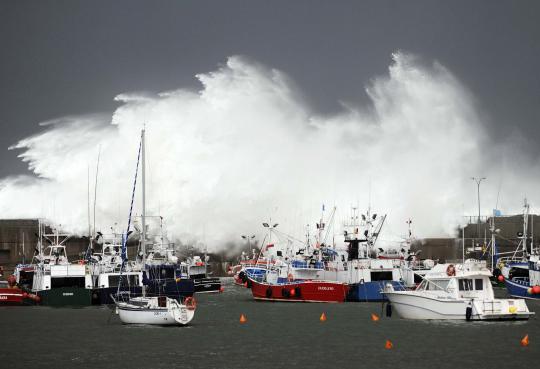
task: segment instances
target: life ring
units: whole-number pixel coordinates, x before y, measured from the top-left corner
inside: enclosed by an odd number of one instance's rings
[[[455,268],[453,264],[451,264],[447,267],[446,272],[446,274],[449,276],[455,276]]]
[[[267,298],[271,298],[272,296],[272,288],[270,287],[268,287],[265,293],[265,294]]]
[[[287,279],[290,283],[291,282],[294,280],[294,275],[293,277],[292,273],[289,273],[287,277]]]
[[[192,297],[187,297],[184,302],[185,305],[188,310],[195,310],[196,308],[196,300]]]

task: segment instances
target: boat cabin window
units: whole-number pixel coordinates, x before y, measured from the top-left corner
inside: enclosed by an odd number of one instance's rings
[[[459,290],[462,291],[472,291],[473,289],[473,283],[472,279],[459,279]]]
[[[378,271],[376,272],[371,272],[371,281],[389,281],[393,279],[392,276],[392,271]]]
[[[276,254],[278,257],[282,257],[282,251],[277,251]]]
[[[475,279],[475,290],[483,290],[483,280],[481,279]]]

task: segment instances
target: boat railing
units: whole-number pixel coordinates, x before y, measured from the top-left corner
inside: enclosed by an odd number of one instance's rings
[[[499,257],[498,260],[498,264],[503,265],[511,263],[525,263],[526,261],[523,257],[507,256],[505,257]]]

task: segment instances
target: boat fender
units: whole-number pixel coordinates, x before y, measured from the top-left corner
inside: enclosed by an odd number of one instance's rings
[[[196,300],[192,297],[187,297],[184,302],[185,305],[188,310],[195,310],[196,308]]]
[[[301,288],[299,287],[297,287],[293,290],[295,290],[295,294],[297,297],[301,297]]]
[[[272,288],[270,287],[269,286],[266,290],[266,296],[267,298],[271,298],[272,296]]]
[[[466,320],[469,321],[471,320],[472,314],[472,308],[471,306],[467,306],[466,309]]]
[[[392,315],[392,307],[391,303],[388,303],[386,306],[386,316],[390,318]]]
[[[282,288],[282,296],[284,297],[288,297],[286,298],[290,297],[290,293],[288,289],[286,288]]]

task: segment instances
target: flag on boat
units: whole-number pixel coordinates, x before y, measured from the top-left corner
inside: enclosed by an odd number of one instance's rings
[[[266,251],[268,251],[268,249],[274,247],[274,244],[268,244],[266,247]]]

